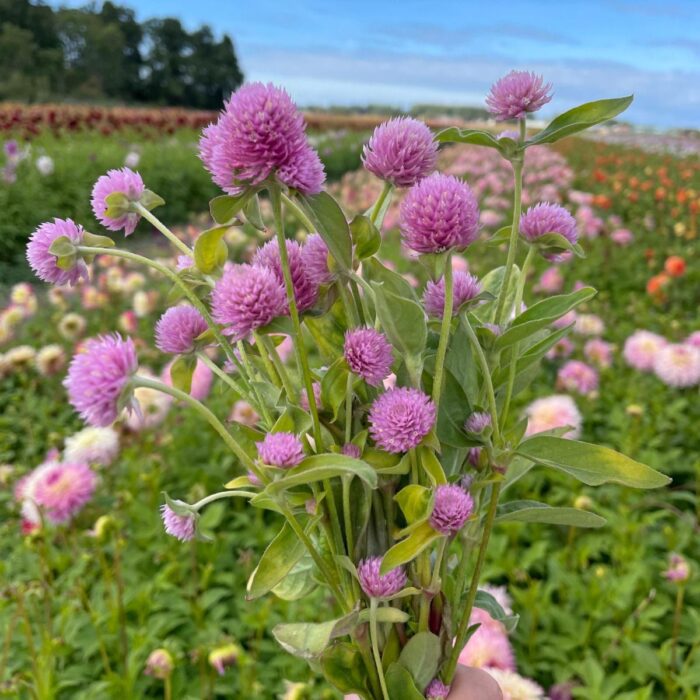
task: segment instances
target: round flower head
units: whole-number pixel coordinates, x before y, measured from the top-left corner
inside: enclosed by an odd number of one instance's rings
[[[520,222],[520,232],[527,241],[535,242],[542,236],[549,233],[555,233],[564,237],[572,244],[577,243],[578,235],[576,221],[572,215],[563,207],[559,205],[545,202],[541,202],[529,208],[522,216]],[[561,255],[547,253],[544,257],[551,261],[562,261]]]
[[[690,345],[695,347],[700,348],[700,331],[695,331],[689,335],[684,342],[684,344]]]
[[[700,382],[700,349],[691,345],[683,344],[668,344],[659,350],[654,359],[654,372],[667,386],[682,388],[694,386]]]
[[[423,122],[407,117],[398,117],[383,123],[375,129],[368,143],[364,146],[362,158],[364,167],[373,174],[397,187],[410,187],[434,171],[437,160],[437,145],[430,130]]]
[[[174,667],[173,659],[171,655],[166,649],[160,648],[151,652],[146,662],[144,673],[148,675],[162,680],[168,678],[171,674]]]
[[[641,371],[651,371],[654,367],[655,358],[661,349],[668,344],[668,341],[660,335],[644,330],[637,330],[627,338],[624,344],[623,352],[624,360],[632,367]]]
[[[297,436],[292,433],[286,432],[279,432],[275,433],[268,433],[262,441],[257,443],[258,454],[261,461],[265,464],[281,468],[290,468],[299,464],[304,458],[304,452],[302,443]]]
[[[198,310],[188,305],[181,305],[167,309],[155,326],[156,345],[162,352],[178,354],[186,354],[194,351],[196,338],[208,329],[208,325]]]
[[[27,245],[26,256],[30,266],[35,273],[42,281],[59,285],[74,284],[82,277],[87,280],[88,278],[87,268],[83,260],[79,259],[68,269],[58,268],[56,256],[49,252],[49,248],[57,238],[65,236],[74,244],[79,245],[83,239],[84,229],[69,219],[56,219],[52,222],[46,222],[40,225],[32,234]]]
[[[557,388],[585,395],[597,390],[599,381],[598,372],[593,368],[583,362],[576,360],[569,360],[559,371],[557,377]]]
[[[359,328],[347,331],[345,335],[344,356],[348,366],[353,373],[359,376],[372,386],[379,386],[390,373],[393,360],[392,347],[384,334],[372,328]]]
[[[55,374],[62,370],[66,362],[66,357],[62,346],[57,344],[50,344],[40,349],[37,353],[35,358],[37,369],[42,376],[50,376]]]
[[[104,427],[109,425],[117,418],[119,401],[125,387],[138,367],[135,346],[130,338],[123,340],[118,333],[88,340],[83,346],[83,350],[73,357],[64,384],[68,391],[70,403],[90,425]]]
[[[342,454],[346,456],[351,457],[355,459],[360,459],[362,452],[359,446],[352,443],[346,443],[342,449]]]
[[[470,187],[456,177],[435,173],[420,181],[409,190],[400,207],[400,227],[405,244],[411,249],[419,253],[437,253],[453,248],[463,248],[473,242],[478,236],[479,214],[477,201]]]
[[[105,466],[111,464],[119,453],[119,435],[112,427],[87,427],[66,439],[63,456],[66,462],[80,462]]]
[[[142,178],[139,174],[125,167],[120,170],[116,169],[110,170],[98,179],[93,187],[91,203],[95,216],[106,229],[113,231],[124,230],[125,236],[132,235],[141,217],[138,213],[130,211],[124,211],[118,217],[109,216],[107,212],[109,208],[106,198],[115,193],[123,194],[130,203],[139,201],[144,192],[145,188]]]
[[[515,660],[514,653],[506,632],[502,627],[497,627],[493,625],[483,624],[483,618],[479,609],[475,608],[470,620],[470,624],[481,623],[460,654],[459,663],[469,667],[482,668],[487,667],[515,671]]]
[[[384,575],[380,575],[380,568],[382,561],[382,557],[371,557],[360,562],[357,569],[360,585],[363,591],[368,597],[380,599],[388,598],[399,592],[406,586],[407,578],[402,566],[393,569]]]
[[[480,433],[490,426],[492,422],[491,415],[483,412],[473,412],[467,419],[465,422],[465,431],[476,434]]]
[[[477,277],[467,272],[455,271],[453,275],[453,316],[458,314],[461,306],[476,297],[481,291],[481,284]],[[442,317],[444,311],[445,293],[445,281],[442,277],[438,282],[428,281],[424,292],[423,301],[427,314],[434,317]]]
[[[253,266],[244,264],[231,267],[225,270],[221,278],[216,282],[212,295],[212,315],[215,321],[226,327],[222,331],[228,335],[233,335],[235,339],[241,339],[254,330],[267,324],[275,318],[287,313],[287,302],[284,288],[273,271],[265,267]]]
[[[430,683],[426,689],[425,696],[427,700],[447,700],[450,690],[450,686],[445,685],[439,678],[435,678]]]
[[[594,314],[577,314],[573,328],[574,332],[580,335],[593,336],[601,336],[605,330],[605,323],[600,317]]]
[[[307,142],[303,117],[287,93],[271,84],[252,83],[243,86],[231,95],[216,123],[209,125],[203,132],[199,146],[200,157],[217,185],[230,194],[238,194],[245,186],[258,184],[275,172],[280,181],[307,194],[318,194],[325,179],[322,165],[317,155]]]
[[[308,273],[306,268],[301,245],[295,241],[287,240],[286,245],[290,271],[293,285],[295,301],[300,312],[307,310],[313,306],[317,297],[317,284]],[[253,259],[253,264],[258,266],[267,268],[273,271],[280,284],[284,285],[284,280],[279,248],[277,238],[269,241],[257,251]]]
[[[525,436],[530,436],[557,428],[568,426],[572,428],[561,437],[575,439],[581,435],[582,417],[573,399],[566,395],[557,394],[535,400],[527,407],[525,412],[528,422]]]
[[[317,286],[330,284],[334,280],[334,275],[329,268],[328,261],[329,255],[329,251],[325,242],[319,234],[315,233],[308,237],[302,249],[302,257],[303,267],[311,281]]]
[[[489,111],[498,121],[502,121],[523,118],[528,113],[536,112],[543,106],[551,101],[551,84],[544,83],[543,77],[527,71],[512,71],[492,85],[490,92],[486,99],[486,103]]]
[[[612,365],[613,353],[613,346],[609,343],[598,338],[592,338],[585,343],[583,351],[586,358],[590,361],[602,368],[608,368]]]
[[[161,505],[161,515],[166,533],[174,537],[183,542],[192,540],[195,536],[196,520],[194,513],[189,513],[185,515],[177,515],[167,504]]]
[[[93,471],[85,463],[60,463],[56,462],[44,471],[35,485],[34,500],[42,508],[47,519],[54,523],[62,523],[67,521],[77,514],[91,498],[96,487],[97,479]]]
[[[663,572],[663,576],[668,580],[672,582],[683,582],[688,580],[690,576],[690,567],[686,559],[682,555],[675,553],[671,553],[669,560],[669,568]]]
[[[434,426],[436,415],[435,405],[428,396],[418,389],[410,388],[394,388],[382,394],[374,401],[369,414],[370,432],[377,445],[385,451],[393,453],[401,453],[418,446]]]
[[[431,527],[446,536],[451,536],[457,533],[463,526],[473,511],[474,503],[471,495],[459,486],[451,484],[441,484],[436,488],[434,506],[429,520]]]
[[[544,700],[548,697],[542,687],[533,681],[518,674],[514,671],[491,667],[484,668],[494,679],[500,687],[503,696],[503,700]],[[570,692],[566,697],[571,697]]]

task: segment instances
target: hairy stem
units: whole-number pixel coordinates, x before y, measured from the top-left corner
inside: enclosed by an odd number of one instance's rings
[[[438,412],[442,388],[444,365],[449,339],[452,320],[453,306],[453,276],[451,252],[449,252],[445,261],[444,284],[444,291],[445,295],[442,321],[439,342],[437,351],[432,396],[433,401]]]
[[[191,258],[194,257],[193,251],[183,242],[166,226],[154,215],[151,212],[138,202],[134,202],[132,205],[135,211],[150,223],[184,254]]]
[[[391,700],[387,689],[381,657],[378,645],[378,634],[377,617],[378,601],[374,597],[370,599],[370,634],[373,654],[379,678],[382,693],[384,700]]]

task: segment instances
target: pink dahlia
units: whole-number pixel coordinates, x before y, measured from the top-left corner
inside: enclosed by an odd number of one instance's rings
[[[470,244],[478,237],[479,213],[476,197],[468,185],[456,177],[434,173],[410,188],[400,207],[400,226],[404,243],[411,249],[419,253],[437,253],[453,248],[463,248]]]
[[[264,464],[281,468],[290,468],[299,464],[304,458],[304,452],[302,443],[297,436],[292,433],[286,432],[279,432],[275,433],[268,433],[262,441],[257,443],[257,447],[259,458]]]
[[[200,157],[217,185],[230,194],[237,194],[246,186],[258,184],[275,173],[281,182],[306,194],[315,194],[319,192],[325,179],[322,165],[316,153],[307,142],[303,117],[286,91],[271,84],[252,83],[243,86],[232,95],[217,120],[203,131],[199,146]]]
[[[419,445],[434,426],[436,415],[435,405],[429,397],[420,390],[412,388],[394,388],[380,395],[373,403],[369,414],[370,432],[377,445],[387,452],[396,453],[405,452]]]
[[[196,523],[196,519],[194,513],[189,513],[185,515],[177,515],[167,504],[161,505],[161,515],[166,533],[176,538],[181,541],[190,541],[195,537]]]
[[[467,272],[457,271],[453,273],[453,315],[457,315],[462,305],[475,298],[481,291],[481,284],[477,277]],[[424,292],[423,301],[426,311],[431,316],[441,318],[444,312],[445,292],[445,281],[442,277],[438,282],[428,281]]]
[[[364,147],[362,158],[365,168],[381,179],[385,180],[397,187],[410,187],[434,171],[437,160],[437,145],[430,130],[423,122],[407,117],[398,117],[383,123],[376,128],[369,141]]]
[[[263,267],[244,264],[228,267],[215,285],[212,295],[212,315],[215,321],[224,326],[223,332],[239,340],[252,331],[271,322],[275,318],[288,313],[287,301],[284,288],[273,270]]]
[[[139,174],[125,167],[120,170],[116,169],[110,170],[96,181],[92,191],[92,208],[96,218],[109,230],[114,231],[124,230],[126,236],[133,233],[141,217],[137,212],[129,211],[125,208],[117,217],[107,215],[109,206],[105,199],[115,193],[123,194],[129,203],[138,202],[144,192],[145,188],[142,178]]]
[[[68,392],[70,402],[84,420],[95,426],[108,426],[116,419],[122,394],[138,367],[136,352],[133,342],[129,337],[125,340],[117,333],[91,339],[85,342],[80,352],[73,357],[64,384]]]
[[[359,328],[347,331],[345,335],[344,356],[348,366],[353,373],[359,376],[372,386],[379,386],[390,373],[393,360],[392,346],[384,334],[372,328]]]
[[[581,435],[582,417],[573,399],[566,395],[557,394],[535,400],[526,409],[525,414],[528,420],[526,435],[531,436],[546,431],[567,426],[571,429],[561,437],[576,439]]]
[[[65,236],[76,245],[80,245],[84,232],[83,227],[68,219],[64,220],[56,218],[53,222],[46,222],[40,225],[32,234],[27,245],[26,256],[30,266],[37,276],[43,281],[57,285],[74,284],[82,277],[88,279],[87,267],[82,259],[77,259],[69,269],[58,268],[56,256],[49,252],[49,248],[57,238]]]
[[[429,519],[431,527],[444,535],[451,536],[459,532],[473,512],[474,502],[470,494],[456,484],[443,484],[436,487],[434,506]]]
[[[186,354],[194,351],[196,338],[208,329],[208,325],[198,310],[188,305],[181,305],[167,309],[157,323],[155,329],[156,345],[163,353]]]
[[[293,284],[295,300],[300,313],[312,307],[316,300],[318,291],[318,286],[306,268],[301,245],[295,241],[287,240],[286,245],[289,267]],[[274,239],[269,241],[257,251],[253,259],[253,264],[258,266],[267,268],[273,271],[279,282],[284,286],[284,280],[278,240]]]
[[[700,349],[694,346],[685,344],[667,344],[659,350],[654,359],[653,369],[658,378],[670,387],[684,388],[694,386],[700,383]]]
[[[323,239],[319,234],[315,233],[308,237],[302,249],[302,258],[303,266],[309,279],[317,286],[330,284],[333,280],[334,276],[329,267],[329,251],[326,244]]]
[[[592,338],[585,343],[583,350],[585,357],[590,361],[602,368],[608,368],[612,365],[613,353],[613,346],[609,343],[599,338]]]
[[[464,428],[468,432],[477,434],[483,432],[487,427],[491,426],[492,420],[490,414],[483,412],[474,412],[466,419]]]
[[[439,678],[434,678],[427,687],[425,693],[426,700],[447,700],[450,692],[450,686],[445,685]]]
[[[541,107],[551,101],[551,84],[544,82],[543,77],[530,72],[514,70],[498,80],[492,87],[486,101],[489,112],[499,121],[524,118],[526,114],[538,111]]]
[[[578,393],[584,395],[589,394],[597,390],[599,381],[598,374],[596,370],[583,362],[576,360],[569,360],[559,371],[557,377],[557,388]]]
[[[97,483],[97,477],[86,463],[61,463],[57,462],[50,465],[48,469],[44,470],[35,485],[34,498],[36,504],[43,508],[45,516],[53,523],[63,523],[73,518],[91,498]]]
[[[381,599],[391,597],[400,591],[406,586],[407,578],[402,566],[393,569],[384,575],[379,574],[382,561],[382,557],[371,557],[360,562],[357,569],[360,585],[363,591],[368,597]]]
[[[576,221],[572,215],[563,207],[557,204],[542,202],[529,208],[520,219],[520,232],[526,240],[532,243],[545,234],[554,233],[561,235],[572,244],[577,243],[578,235]],[[548,260],[557,262],[563,259],[560,254],[546,254],[545,256]]]
[[[623,351],[623,356],[628,365],[640,371],[651,371],[654,367],[655,359],[660,350],[669,343],[663,336],[644,330],[637,330],[625,340]]]

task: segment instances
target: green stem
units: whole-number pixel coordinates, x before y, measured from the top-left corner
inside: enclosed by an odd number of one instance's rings
[[[384,203],[387,197],[391,191],[393,187],[391,183],[385,181],[382,191],[379,196],[375,203],[370,215],[370,221],[374,224],[376,221]]]
[[[137,212],[175,245],[179,250],[190,258],[194,258],[193,251],[184,243],[166,226],[155,216],[151,212],[138,202],[135,202],[131,204],[136,212]]]
[[[374,597],[370,599],[370,633],[372,650],[379,678],[382,693],[384,700],[391,700],[388,691],[384,674],[381,656],[379,652],[378,641],[377,614],[378,600]]]
[[[270,354],[268,348],[264,346],[260,334],[253,330],[253,335],[258,352],[266,372],[270,380],[275,386],[279,387],[282,383],[278,373],[273,365],[271,361]]]
[[[164,700],[172,700],[172,687],[170,675],[167,675],[164,679]]]
[[[353,375],[349,371],[346,386],[345,411],[345,443],[350,443],[352,438],[353,411],[352,410],[354,393],[353,395]]]
[[[350,489],[352,480],[352,476],[343,476],[341,481],[342,485],[343,508],[344,522],[346,533],[347,552],[350,559],[354,562],[354,536],[352,522],[352,512],[350,500]],[[356,595],[360,594],[353,576],[353,588]]]
[[[240,490],[231,490],[227,491],[217,492],[202,499],[191,506],[194,509],[198,511],[210,503],[226,498],[242,497],[252,497],[258,494],[254,492],[247,492]]]
[[[336,287],[346,313],[348,324],[349,327],[357,326],[359,322],[359,313],[361,313],[361,308],[357,306],[357,300],[355,299],[351,300],[344,282],[340,278],[336,282]]]
[[[281,198],[285,205],[292,211],[294,215],[309,233],[315,232],[315,226],[300,206],[291,198],[283,192],[280,192]]]
[[[201,351],[196,353],[198,358],[204,364],[225,383],[240,396],[246,396],[246,392],[222,369],[204,352]]]
[[[672,671],[675,671],[677,664],[677,646],[682,613],[685,588],[685,586],[682,582],[678,587],[675,604],[672,633],[671,660]]]
[[[451,258],[451,252],[448,252],[445,263],[444,284],[444,290],[445,294],[443,314],[440,336],[437,352],[433,385],[432,397],[437,413],[441,396],[444,366],[452,321],[453,305],[453,274]]]
[[[282,382],[284,388],[289,400],[293,403],[296,399],[296,392],[286,369],[271,339],[267,336],[259,336],[256,333],[256,343],[260,342],[267,352]]]

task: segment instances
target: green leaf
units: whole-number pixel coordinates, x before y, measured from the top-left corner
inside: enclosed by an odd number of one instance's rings
[[[385,291],[391,292],[395,295],[413,300],[418,301],[415,290],[403,276],[389,269],[383,265],[375,258],[371,258],[364,262],[362,268],[364,278],[373,283],[381,283]]]
[[[194,250],[194,258],[196,266],[201,272],[206,274],[211,272],[222,266],[228,258],[228,250],[223,237],[228,229],[228,226],[220,226],[208,230],[201,233],[195,241]]]
[[[376,610],[376,616],[377,622],[391,624],[403,623],[407,622],[410,618],[409,614],[404,611],[394,607],[381,607]],[[359,622],[369,622],[371,611],[366,608],[359,612]],[[405,595],[414,595],[421,592],[416,589],[412,589]],[[395,599],[397,596],[394,596],[390,599]],[[398,596],[401,597],[407,596]]]
[[[526,143],[527,146],[542,144],[553,143],[567,136],[584,130],[615,117],[624,111],[633,102],[633,95],[625,97],[599,100],[580,105],[558,116],[546,127]]]
[[[383,284],[371,282],[375,293],[376,310],[383,329],[393,346],[404,355],[415,357],[419,357],[424,350],[427,338],[427,324],[424,310],[419,304],[404,296],[399,296],[384,288]]]
[[[443,535],[437,532],[426,522],[424,522],[410,532],[406,538],[390,548],[383,558],[379,573],[383,575],[397,567],[413,560],[424,550]]]
[[[248,223],[258,230],[263,232],[265,229],[265,224],[261,214],[258,194],[255,192],[245,204],[243,208],[243,212]]]
[[[496,247],[505,244],[509,243],[510,238],[512,231],[512,227],[510,224],[502,227],[495,232],[493,236],[485,241],[486,246],[492,246]]]
[[[210,213],[215,222],[220,225],[231,225],[235,219],[237,214],[246,204],[255,191],[248,189],[240,194],[235,196],[227,195],[218,196],[210,200]]]
[[[347,382],[349,374],[349,370],[344,358],[340,357],[332,364],[324,375],[321,381],[321,388],[322,404],[326,410],[332,411],[333,421],[337,419],[339,410],[346,398]]]
[[[108,218],[119,218],[130,211],[130,201],[126,194],[122,192],[113,192],[106,196],[104,201],[107,206],[107,208],[104,213]]]
[[[542,253],[553,254],[560,254],[568,251],[581,258],[585,257],[583,250],[578,243],[571,243],[567,238],[560,234],[555,232],[551,232],[538,237],[532,244]]]
[[[508,522],[512,521],[549,524],[589,528],[598,528],[606,524],[605,519],[593,513],[570,507],[553,507],[541,502],[525,500],[502,503],[498,508],[496,522]]]
[[[372,256],[377,253],[381,245],[381,235],[379,231],[367,216],[357,215],[350,224],[350,229],[355,249],[356,256],[359,260],[363,260]]]
[[[419,632],[410,639],[401,652],[398,663],[409,671],[417,686],[420,690],[424,690],[437,673],[441,655],[441,645],[439,637],[429,632]]]
[[[477,590],[474,603],[474,607],[484,610],[495,620],[502,623],[505,627],[508,633],[513,632],[517,626],[519,619],[518,615],[510,615],[506,613],[493,595],[482,589]]]
[[[156,208],[165,204],[165,200],[157,194],[151,190],[145,189],[139,200],[139,202],[143,207],[149,211],[151,211]]]
[[[92,247],[114,247],[115,243],[113,239],[107,236],[98,235],[85,231],[82,238],[81,244]]]
[[[357,613],[352,613],[344,617],[318,624],[312,623],[302,623],[280,624],[274,627],[272,631],[275,638],[286,651],[298,657],[306,659],[313,659],[319,657],[326,649],[332,639],[346,635],[353,629],[357,622]]]
[[[502,150],[502,145],[494,134],[483,130],[463,129],[456,127],[449,127],[439,132],[436,136],[436,140],[441,143],[460,143],[493,148],[500,151]]]
[[[191,354],[189,355],[180,355],[174,360],[170,367],[170,375],[173,386],[177,389],[189,394],[191,387],[192,377],[197,364],[197,358]]]
[[[311,555],[305,554],[295,565],[291,571],[272,589],[272,593],[281,600],[290,601],[300,600],[307,597],[310,592],[316,588],[317,584],[314,576],[315,568]]]
[[[650,467],[608,448],[587,443],[550,436],[534,436],[521,443],[516,450],[518,454],[536,463],[551,467],[569,474],[586,484],[594,486],[611,482],[643,489],[659,488],[670,483],[671,479]]]
[[[352,269],[352,240],[348,223],[345,214],[334,198],[326,192],[318,193],[320,194],[301,197],[301,201],[305,204],[305,208],[309,217],[326,244],[331,255],[342,269],[348,271]]]
[[[427,518],[429,514],[428,510],[431,500],[432,495],[431,490],[418,484],[409,484],[399,491],[394,497],[404,515],[407,522],[410,525],[420,520]]]
[[[417,688],[414,680],[411,674],[404,666],[397,662],[390,665],[386,672],[385,677],[388,693],[391,700],[425,700],[423,693]]]
[[[71,256],[77,253],[77,245],[67,236],[60,236],[53,240],[53,241],[49,247],[48,252],[52,255],[59,257]]]
[[[366,700],[371,698],[370,692],[367,686],[367,673],[361,653],[356,645],[345,642],[337,642],[325,650],[321,657],[321,665],[325,678],[342,693],[349,694],[354,693],[359,695]]]
[[[428,475],[433,485],[438,485],[447,483],[447,479],[445,473],[441,464],[434,452],[430,449],[424,446],[419,446],[417,456],[418,462]]]
[[[506,268],[502,266],[487,273],[482,279],[482,291],[490,293],[494,298],[494,300],[482,304],[473,311],[473,315],[482,322],[490,322],[494,314],[500,292],[502,286]],[[504,318],[510,318],[513,312],[515,300],[516,291],[520,274],[520,268],[515,264],[512,269],[509,285],[504,306]]]

